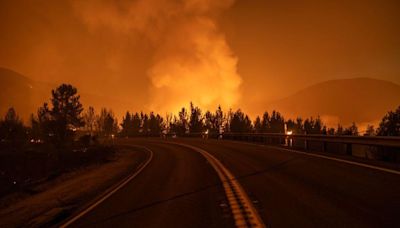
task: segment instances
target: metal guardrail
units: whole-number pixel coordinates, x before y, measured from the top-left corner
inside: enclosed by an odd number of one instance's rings
[[[238,133],[226,133],[222,134],[222,138],[229,139],[237,139],[241,138],[245,140],[253,141],[266,140],[273,138],[288,140],[303,140],[307,142],[317,142],[336,143],[349,144],[366,145],[373,146],[396,147],[400,147],[400,137],[380,136],[344,136],[322,135],[315,135],[295,134],[291,135],[276,133],[244,133],[246,134]]]
[[[293,134],[271,133],[221,133],[223,134],[213,133],[191,133],[177,134],[173,133],[146,135],[139,135],[136,137],[152,137],[173,138],[177,137],[198,138],[208,138],[234,140],[251,142],[255,143],[282,146],[313,152],[324,152],[336,154],[345,154],[349,156],[362,157],[367,159],[380,160],[400,163],[400,137],[380,136],[345,136],[308,134]]]
[[[351,156],[363,157],[368,159],[388,161],[391,162],[400,162],[400,137],[372,136],[343,136],[321,135],[305,135],[295,134],[291,135],[287,134],[271,133],[226,133],[217,137],[224,139],[246,141],[260,143],[264,144],[281,145],[298,149],[303,149],[307,151],[317,151],[340,154],[345,154]],[[359,145],[356,149],[355,145]]]

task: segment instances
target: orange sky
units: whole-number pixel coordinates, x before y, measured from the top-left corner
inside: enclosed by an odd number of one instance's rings
[[[387,80],[400,84],[400,3],[395,1],[310,1],[224,0],[220,1],[204,0],[172,1],[153,0],[87,1],[62,0],[52,1],[21,1],[0,1],[0,66],[12,69],[33,79],[53,83],[68,82],[77,86],[80,90],[95,94],[104,94],[125,102],[129,110],[152,109],[163,112],[174,109],[191,100],[204,107],[214,107],[220,103],[226,106],[241,107],[252,112],[255,103],[266,102],[283,97],[312,84],[330,79],[360,77],[369,77]]]

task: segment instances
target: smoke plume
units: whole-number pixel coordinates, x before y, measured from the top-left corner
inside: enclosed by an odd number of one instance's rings
[[[150,42],[153,50],[150,66],[147,72],[150,83],[150,102],[148,108],[160,112],[178,111],[179,107],[186,106],[191,101],[203,108],[213,109],[219,104],[225,107],[232,107],[239,100],[241,79],[237,71],[237,58],[230,48],[222,32],[218,26],[218,16],[233,4],[235,0],[173,0],[169,1],[161,0],[138,0],[136,1],[74,1],[74,7],[88,27],[93,30],[107,28],[117,33],[124,34],[136,34],[143,37]]]

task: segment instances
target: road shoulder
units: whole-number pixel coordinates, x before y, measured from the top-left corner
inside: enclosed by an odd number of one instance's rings
[[[17,195],[9,202],[0,202],[0,220],[3,227],[16,227],[25,226],[34,227],[55,224],[84,207],[88,202],[92,200],[112,186],[138,167],[146,159],[146,155],[145,151],[139,150],[134,150],[131,148],[123,147],[117,152],[115,160],[101,165],[94,165],[68,173],[52,181],[36,187],[37,193],[29,196],[23,195]]]

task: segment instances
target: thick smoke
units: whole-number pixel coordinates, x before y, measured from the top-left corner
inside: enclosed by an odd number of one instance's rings
[[[222,11],[227,9],[233,4],[234,0],[177,0],[173,1],[153,0],[130,1],[77,1],[73,4],[76,10],[90,29],[99,29],[106,27],[116,32],[124,34],[140,34],[150,41],[154,50],[151,67],[146,71],[151,83],[149,108],[161,112],[171,111],[176,112],[180,107],[185,106],[191,101],[204,108],[214,109],[219,103],[224,107],[232,107],[239,100],[241,79],[237,72],[237,60],[225,39],[224,35],[218,28],[218,16]]]

